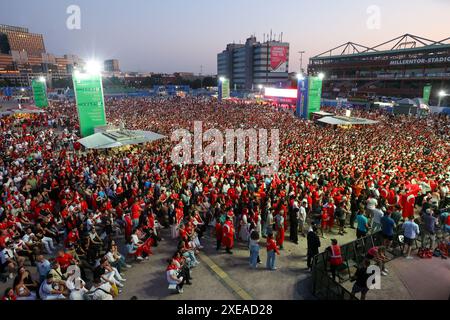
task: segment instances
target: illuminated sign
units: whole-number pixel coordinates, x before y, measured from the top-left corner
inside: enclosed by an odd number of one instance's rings
[[[297,89],[290,89],[270,88],[265,88],[265,94],[263,94],[267,97],[271,97],[288,98],[297,98]]]

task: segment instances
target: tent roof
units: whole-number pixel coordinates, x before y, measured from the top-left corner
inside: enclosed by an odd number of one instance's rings
[[[370,125],[378,123],[378,121],[371,120],[369,119],[359,118],[345,117],[338,116],[334,117],[325,117],[318,120],[320,122],[332,125]]]
[[[5,110],[0,112],[0,116],[15,114],[35,114],[42,113],[46,112],[42,109],[32,105],[26,105],[19,108],[18,106],[10,107],[5,108]]]
[[[167,137],[153,132],[148,131],[130,130],[122,130],[120,131],[116,131],[112,134],[107,132],[102,132],[96,133],[90,136],[78,140],[78,142],[88,149],[106,149],[130,145],[133,145],[151,142],[166,138]]]

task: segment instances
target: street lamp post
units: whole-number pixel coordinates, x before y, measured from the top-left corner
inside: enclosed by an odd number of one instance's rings
[[[259,93],[262,94],[262,89],[265,87],[261,84],[258,85]]]

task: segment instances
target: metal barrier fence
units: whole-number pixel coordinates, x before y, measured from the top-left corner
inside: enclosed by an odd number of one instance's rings
[[[338,281],[333,280],[329,271],[329,251],[327,250],[315,256],[313,260],[313,266],[312,270],[313,284],[312,292],[317,298],[327,300],[353,300],[358,299],[341,284],[351,279],[354,273],[365,258],[367,253],[370,248],[383,245],[383,237],[381,232],[377,232],[343,245],[341,245],[341,254],[344,262],[337,270],[336,274]],[[397,226],[393,240],[387,251],[387,257],[392,260],[403,255],[405,245],[403,235],[402,224]],[[420,235],[412,242],[412,249],[418,249],[422,247],[427,247],[428,242],[422,229],[424,225],[421,225]],[[436,238],[434,242],[435,245],[441,241],[448,241],[448,231],[445,231],[445,226],[441,225],[436,229]]]
[[[350,280],[357,268],[364,259],[368,250],[375,246],[381,246],[383,242],[381,232],[379,232],[340,246],[341,248],[341,254],[344,262],[337,270],[336,275],[339,281],[333,280],[329,271],[329,251],[325,251],[315,256],[313,262],[312,274],[313,280],[313,293],[317,298],[327,300],[358,300],[354,295],[341,285],[342,283]],[[394,239],[390,253],[395,257],[401,254],[403,250],[400,239],[397,235]]]

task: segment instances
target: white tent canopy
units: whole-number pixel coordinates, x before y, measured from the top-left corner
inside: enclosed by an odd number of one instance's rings
[[[370,125],[378,123],[378,121],[376,121],[368,119],[361,118],[345,117],[335,116],[337,117],[325,117],[318,120],[320,122],[332,125]]]
[[[115,129],[117,130],[98,132],[90,136],[78,140],[78,142],[88,149],[106,149],[139,144],[147,143],[155,141],[166,138],[167,137],[160,134],[148,131]]]

